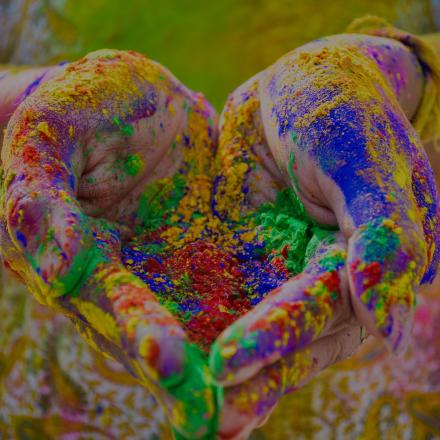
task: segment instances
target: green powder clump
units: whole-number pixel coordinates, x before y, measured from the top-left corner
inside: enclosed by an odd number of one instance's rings
[[[119,129],[122,136],[127,137],[129,137],[133,135],[134,131],[134,129],[132,125],[128,123],[124,123],[120,118],[114,117],[112,121]]]
[[[124,164],[125,171],[128,175],[132,176],[136,176],[142,169],[144,164],[142,158],[140,158],[138,154],[131,154],[126,157]]]
[[[286,266],[292,276],[302,272],[305,266],[315,252],[319,244],[324,240],[332,242],[334,238],[335,229],[318,225],[315,221],[308,216],[302,203],[292,188],[286,188],[278,193],[275,202],[262,205],[259,209],[254,218],[255,223],[261,227],[260,232],[266,245],[266,250],[272,253],[273,257],[282,257],[285,261]]]

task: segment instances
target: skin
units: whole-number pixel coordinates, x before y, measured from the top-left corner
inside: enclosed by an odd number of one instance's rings
[[[333,243],[323,242],[302,274],[286,282],[223,333],[211,350],[209,369],[225,390],[219,433],[220,438],[246,438],[255,427],[265,422],[281,395],[306,383],[321,370],[352,353],[359,344],[359,324],[365,325],[370,333],[383,338],[393,351],[403,350],[410,327],[414,292],[423,276],[431,277],[436,268],[435,248],[438,237],[429,226],[436,208],[437,194],[428,160],[409,123],[417,108],[423,89],[423,79],[416,57],[400,43],[390,40],[358,36],[336,36],[310,43],[290,53],[237,89],[229,98],[222,115],[217,157],[219,173],[228,173],[228,167],[222,168],[234,152],[236,135],[243,136],[258,160],[254,170],[245,175],[243,185],[249,189],[245,204],[240,188],[225,193],[239,199],[238,210],[227,214],[233,218],[274,199],[280,188],[293,187],[310,217],[318,223],[340,227]],[[7,261],[33,291],[38,299],[70,316],[89,343],[122,362],[165,403],[175,428],[187,436],[200,436],[212,432],[216,409],[216,392],[204,361],[194,363],[195,356],[180,325],[157,302],[151,292],[121,265],[120,257],[121,240],[130,240],[139,221],[136,215],[142,189],[152,182],[174,174],[182,160],[182,136],[190,127],[183,105],[205,109],[205,137],[214,147],[217,140],[216,115],[207,102],[180,84],[166,69],[137,55],[117,52],[98,52],[71,67],[57,66],[44,87],[39,88],[15,111],[9,123],[2,150],[5,184],[5,213],[2,248]],[[374,147],[385,148],[399,135],[400,126],[409,139],[394,147],[388,161],[377,161],[366,131],[354,132],[354,140],[364,148],[361,162],[337,143],[342,123],[327,105],[326,86],[342,97],[333,108],[352,102],[358,112],[352,121],[363,127],[362,115],[372,113],[383,119],[395,117],[390,136]],[[352,197],[353,187],[339,178],[338,168],[328,166],[317,136],[324,131],[328,139],[327,152],[345,159],[347,169],[369,170],[373,181],[355,183],[359,201]],[[141,170],[128,178],[114,181],[114,165],[118,163],[121,143],[124,151],[142,158]],[[397,166],[404,168],[404,176],[424,172],[425,184],[419,192],[430,196],[429,206],[423,206],[412,186],[387,171]],[[179,404],[183,382],[198,391],[192,406],[200,412],[191,417]],[[18,74],[16,98],[45,70],[36,70],[6,76],[1,82]],[[88,319],[87,310],[104,310],[111,330],[96,327],[96,320]],[[336,83],[318,83],[321,69],[330,69],[332,78],[346,81],[343,94]],[[2,116],[4,125],[15,108],[17,100],[9,90]],[[398,202],[384,198],[368,205],[363,197],[368,194],[386,194],[398,192]],[[140,96],[145,104],[134,117],[122,109],[122,102],[135,106]],[[51,225],[52,246],[39,251],[36,237],[46,236]],[[384,236],[390,253],[381,259],[374,244]],[[50,173],[42,170],[41,163],[62,168],[56,180],[50,180]],[[360,268],[377,262],[384,281]],[[49,115],[63,115],[62,127],[45,125]],[[87,264],[93,240],[98,240],[101,251]],[[248,343],[255,346],[255,339],[265,352],[240,350]],[[400,285],[396,295],[388,295],[383,284]],[[292,109],[296,106],[308,109],[301,121]],[[67,258],[54,258],[54,245]],[[61,158],[54,156],[54,149],[61,141]],[[33,164],[34,150],[29,151],[29,144],[41,153]],[[141,90],[131,86],[140,75]],[[379,298],[385,306],[380,314],[376,306]],[[158,357],[152,346],[163,347]],[[219,195],[217,207],[221,215],[222,201]],[[191,423],[205,415],[203,424]],[[81,301],[75,299],[81,283]],[[86,81],[93,86],[80,92]],[[369,108],[367,100],[372,97],[376,100]],[[401,74],[402,81],[396,82],[396,73]],[[105,112],[110,101],[111,115]],[[184,367],[192,360],[193,369]],[[42,222],[40,212],[48,213]],[[174,140],[178,148],[169,149]],[[82,276],[88,266],[92,272]],[[63,231],[70,230],[67,241]],[[328,121],[337,127],[328,129]],[[20,181],[20,173],[29,177]],[[169,110],[169,96],[174,109]],[[37,189],[43,196],[33,195]],[[240,125],[243,116],[248,122]]]

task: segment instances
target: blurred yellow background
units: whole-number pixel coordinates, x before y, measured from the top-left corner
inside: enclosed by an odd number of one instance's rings
[[[218,1],[196,0],[2,0],[0,7],[0,28],[6,36],[0,44],[0,62],[25,63],[37,64],[78,58],[86,52],[106,47],[137,50],[167,66],[181,80],[192,89],[203,92],[219,110],[228,93],[245,80],[293,48],[318,37],[341,32],[353,19],[369,13],[382,16],[394,24],[415,32],[431,32],[439,28],[440,14],[436,12],[440,5],[439,0],[331,0],[222,0]]]

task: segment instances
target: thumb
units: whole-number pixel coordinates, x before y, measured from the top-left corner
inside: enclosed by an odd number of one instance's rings
[[[408,180],[397,186],[397,180],[386,185],[377,185],[374,194],[361,193],[355,203],[334,203],[334,207],[339,224],[348,241],[347,271],[351,297],[354,310],[358,318],[367,328],[370,333],[383,338],[388,348],[395,353],[400,353],[405,349],[411,329],[413,312],[416,301],[416,292],[421,282],[429,281],[434,277],[438,264],[439,253],[438,251],[439,233],[437,212],[438,208],[438,196],[431,168],[425,156],[419,151],[412,170],[402,166]]]

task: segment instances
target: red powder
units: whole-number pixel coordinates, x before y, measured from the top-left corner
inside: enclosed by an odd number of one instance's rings
[[[216,337],[239,316],[251,308],[251,304],[242,290],[243,282],[243,276],[238,267],[238,262],[236,258],[212,244],[204,241],[197,241],[175,251],[164,263],[168,274],[175,280],[181,280],[182,288],[176,290],[176,294],[181,296],[180,302],[193,298],[203,305],[203,311],[192,317],[185,327],[191,340],[204,347],[209,347]]]

